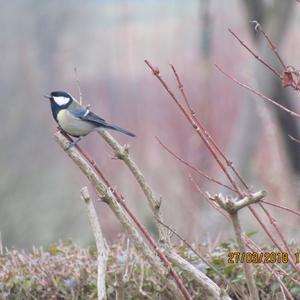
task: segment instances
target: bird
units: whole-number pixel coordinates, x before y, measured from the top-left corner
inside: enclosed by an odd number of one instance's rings
[[[107,123],[105,120],[89,110],[89,108],[85,107],[78,102],[73,96],[66,92],[62,91],[53,91],[48,95],[44,95],[44,97],[50,100],[51,109],[53,118],[58,124],[61,129],[69,135],[78,138],[69,145],[68,149],[75,145],[85,136],[94,131],[101,131],[107,129],[114,130],[125,134],[132,137],[136,135],[123,128]]]

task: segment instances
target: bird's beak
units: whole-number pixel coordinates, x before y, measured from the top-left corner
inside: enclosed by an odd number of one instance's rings
[[[52,97],[48,95],[47,95],[43,95],[43,97],[47,98],[49,101]]]

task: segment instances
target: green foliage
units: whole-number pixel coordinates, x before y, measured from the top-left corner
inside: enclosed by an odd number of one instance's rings
[[[0,299],[25,299],[96,299],[97,293],[96,279],[97,281],[97,264],[96,249],[94,245],[87,249],[81,248],[68,241],[51,245],[46,251],[35,248],[29,253],[12,249],[0,256]],[[120,299],[172,299],[171,295],[149,265],[123,237],[118,242],[111,245],[106,276],[106,290],[108,299],[115,299],[117,294]],[[222,244],[210,251],[208,246],[194,245],[195,249],[203,254],[211,265],[207,265],[185,245],[178,246],[178,253],[222,287],[226,286],[224,277],[232,284],[227,289],[232,298],[236,299],[234,293],[242,295],[247,293],[246,283],[242,264],[228,264],[228,251],[236,251],[236,245],[233,240],[220,243]],[[265,296],[269,294],[274,295],[280,291],[279,283],[271,273],[261,264],[256,264],[256,282],[263,299],[272,299]],[[178,270],[194,299],[206,299],[202,293],[198,283],[180,270]],[[282,277],[283,282],[294,296],[300,295],[300,287],[287,277]],[[288,265],[281,265],[292,277],[297,278],[296,272]],[[266,246],[266,251],[271,251]]]

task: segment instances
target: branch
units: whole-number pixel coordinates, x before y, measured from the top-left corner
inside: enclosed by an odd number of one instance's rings
[[[270,222],[274,228],[284,245],[286,250],[291,258],[290,262],[291,262],[292,265],[296,270],[300,275],[300,269],[298,265],[297,267],[296,259],[295,255],[292,252],[283,234],[277,224],[277,222],[271,215],[267,209],[260,203],[260,206],[268,218]]]
[[[196,189],[200,194],[208,203],[211,206],[224,216],[228,221],[229,219],[229,218],[228,214],[221,209],[218,205],[211,200],[207,194],[203,191],[202,190],[193,177],[189,174],[188,176],[190,180]]]
[[[270,237],[274,244],[279,248],[281,252],[285,252],[282,248],[269,233],[265,226],[258,217],[254,209],[250,207],[251,204],[260,202],[266,195],[266,191],[260,191],[249,195],[239,200],[228,197],[224,197],[220,194],[209,198],[218,203],[220,207],[221,207],[228,212],[231,218],[236,218],[237,221],[237,216],[235,216],[239,210],[247,206],[254,215],[258,221],[263,227],[265,231]],[[267,216],[275,230],[279,236],[291,258],[290,263],[295,269],[299,274],[300,270],[296,263],[295,257],[290,249],[290,248],[281,231],[277,225],[275,220],[261,203],[259,203],[261,207]],[[233,225],[237,227],[237,224]],[[241,253],[245,251],[240,251]]]
[[[76,80],[77,88],[78,88],[79,98],[79,102],[82,106],[83,105],[82,100],[82,94],[81,90],[79,77],[78,74],[77,69],[78,68],[74,67],[74,72]]]
[[[86,176],[96,190],[97,194],[101,200],[107,203],[115,214],[123,226],[127,233],[133,240],[136,248],[141,253],[148,259],[150,263],[155,269],[164,274],[165,271],[162,266],[160,262],[157,261],[151,250],[145,243],[135,227],[124,210],[119,204],[113,196],[112,192],[102,181],[97,174],[84,158],[80,154],[77,147],[72,147],[66,151],[69,145],[69,141],[61,132],[56,132],[54,136],[56,141]]]
[[[105,242],[97,215],[95,207],[90,197],[87,187],[83,187],[80,191],[82,200],[84,200],[87,208],[89,220],[91,225],[94,237],[96,242],[97,252],[97,261],[98,265],[97,276],[97,282],[98,300],[102,300],[106,299],[105,277],[106,273],[106,265],[108,257],[108,250],[106,246]]]
[[[284,69],[286,69],[287,68],[281,57],[278,52],[277,49],[276,45],[272,42],[271,38],[267,35],[258,21],[255,20],[251,22],[255,25],[255,31],[262,33],[264,37],[267,41],[271,49],[274,53],[276,57]]]
[[[272,50],[281,64],[284,68],[283,75],[281,76],[274,70],[263,61],[257,58],[253,51],[248,47],[230,30],[229,30],[247,50],[265,65],[279,76],[282,81],[283,87],[290,86],[297,90],[299,89],[299,72],[295,71],[294,67],[286,67],[283,61],[277,52],[276,47],[271,40],[262,29],[258,22],[256,24],[256,30],[260,31],[268,42]],[[252,88],[247,85],[242,83],[224,71],[219,66],[215,64],[215,65],[220,72],[240,86],[248,90],[263,99],[273,104],[288,113],[292,116],[300,117],[300,115],[292,111],[284,106],[269,98]],[[248,208],[257,220],[261,225],[266,233],[277,247],[283,252],[281,245],[274,239],[274,234],[269,231],[258,215],[253,207],[249,206]],[[288,252],[290,253],[290,250],[286,241],[283,235],[274,220],[264,207],[262,203],[259,203],[261,207],[268,216],[271,224],[274,228],[276,232],[285,246]],[[300,274],[300,269],[295,263],[295,259],[292,254],[292,258],[290,262],[297,272]],[[293,77],[295,75],[296,79]]]
[[[168,86],[162,77],[158,68],[153,66],[149,61],[145,60],[146,65],[150,68],[153,73],[153,75],[157,78],[164,88],[195,130],[205,144],[215,160],[230,182],[234,189],[239,195],[241,199],[248,195],[241,189],[234,178],[227,169],[229,166],[233,172],[237,175],[243,184],[248,191],[248,187],[245,182],[241,180],[234,168],[232,168],[231,163],[221,154],[212,141],[209,136],[205,129],[198,125],[198,123],[193,116],[193,111],[189,112],[179,101],[175,95]],[[216,66],[221,72],[241,86],[249,90],[264,99],[270,102],[284,110],[293,116],[300,117],[300,115],[292,111],[277,103],[273,100],[267,97],[253,89],[244,84],[240,83],[240,82],[224,72],[220,67]],[[278,242],[274,238],[272,233],[268,229],[260,218],[255,209],[249,205],[248,206],[249,209],[254,216],[261,225],[266,233],[277,247],[282,250],[282,248]],[[293,260],[291,262],[296,271],[300,273],[298,269]],[[219,155],[226,160],[227,166],[220,159]],[[182,90],[182,85],[179,81],[179,89]],[[278,234],[278,228],[272,224]],[[281,240],[283,235],[280,235]]]
[[[281,78],[281,75],[273,68],[268,64],[261,58],[252,50],[233,32],[230,28],[228,30],[239,42],[245,49],[253,55],[255,59],[256,59],[260,62],[265,66],[277,76],[280,78]]]
[[[194,254],[201,260],[209,267],[213,270],[215,271],[215,273],[219,275],[226,284],[230,287],[231,287],[233,293],[235,293],[235,291],[231,284],[223,274],[212,264],[206,259],[204,254],[198,252],[179,234],[178,234],[176,230],[172,229],[169,225],[162,223],[161,224],[166,228],[180,240],[188,247],[190,251]],[[188,274],[193,276],[195,280],[199,282],[201,286],[202,284],[205,285],[209,282],[212,280],[211,279],[197,269],[197,273],[198,272],[202,273],[200,275],[196,274]],[[184,259],[185,258],[179,257],[186,262],[183,264],[186,265],[190,264],[189,262]],[[172,260],[168,251],[167,256]],[[215,284],[213,281],[212,283],[213,287]],[[170,253],[175,254],[173,251]],[[185,270],[185,267],[181,269]],[[179,268],[178,264],[177,265]]]
[[[294,209],[284,206],[274,203],[263,200],[261,202],[268,205],[276,207],[289,212],[297,215],[300,216],[300,212],[295,210],[296,209]]]
[[[158,246],[145,228],[137,219],[129,209],[126,204],[123,198],[118,195],[114,189],[112,189],[107,180],[97,167],[96,168],[95,162],[88,158],[86,154],[77,145],[74,147],[68,148],[71,140],[65,137],[59,130],[54,136],[56,141],[86,176],[96,191],[100,199],[107,203],[115,214],[127,233],[132,239],[138,252],[140,252],[149,262],[162,281],[167,283],[168,287],[173,292],[174,296],[181,298],[178,289],[180,289],[185,299],[191,299],[190,295],[186,289],[181,279],[173,268],[171,264],[162,252]],[[164,263],[166,265],[167,269],[163,266],[161,262],[145,242],[137,230],[135,224],[141,230],[148,240],[159,257]],[[175,279],[176,285],[174,285],[174,281],[167,277],[169,271]],[[94,166],[94,169],[90,166]]]
[[[279,242],[275,239],[274,234],[274,233],[269,230],[260,217],[257,212],[252,206],[248,206],[248,208],[259,223],[263,229],[264,231],[273,243],[280,251],[281,252],[285,252],[283,248]],[[298,273],[300,274],[300,268],[295,264],[294,260],[294,256],[293,255],[293,259],[289,260],[289,262]],[[270,222],[271,224],[275,229],[277,232],[277,228],[278,227],[274,226],[274,222]],[[279,235],[280,239],[282,235]],[[261,206],[262,206],[261,202],[260,205]]]
[[[215,67],[222,73],[227,77],[233,81],[240,86],[246,89],[263,99],[273,104],[279,108],[285,111],[291,115],[292,116],[294,116],[300,118],[300,115],[290,110],[284,106],[271,99],[247,85],[242,83],[227,73],[220,67],[216,64],[215,63]]]
[[[230,168],[247,190],[249,189],[248,186],[245,181],[232,163],[234,162],[227,158],[224,152],[209,133],[208,131],[202,123],[197,117],[194,111],[191,106],[189,101],[185,93],[183,85],[177,72],[174,66],[171,63],[171,67],[177,81],[178,87],[185,102],[188,108],[191,117],[200,129],[201,129],[202,133],[206,138],[208,142],[212,144],[212,145],[220,156],[223,158],[229,168]],[[212,151],[214,150],[208,147],[209,150]]]
[[[189,163],[177,155],[170,149],[156,136],[157,137],[155,137],[161,146],[170,154],[174,157],[180,162],[194,171],[198,174],[202,176],[208,180],[213,182],[230,190],[236,193],[236,191],[229,186],[225,184],[224,184],[217,180],[209,176],[197,168],[193,166]]]
[[[300,144],[300,140],[295,138],[296,137],[294,137],[290,135],[287,136],[293,141],[299,144]]]
[[[210,152],[217,163],[228,179],[233,187],[237,192],[239,194],[243,194],[242,190],[240,188],[234,178],[232,177],[227,169],[226,165],[222,162],[214,148],[210,145],[209,138],[207,137],[208,133],[202,130],[194,119],[186,110],[183,106],[178,100],[174,94],[170,89],[166,83],[162,78],[159,69],[156,67],[155,69],[152,65],[148,60],[143,60],[153,73],[153,74],[160,82],[166,91],[170,96],[175,103],[195,130]]]
[[[283,288],[287,295],[290,295],[290,293],[288,289],[282,280],[281,280],[279,272],[283,273],[284,276],[291,280],[296,284],[300,285],[300,282],[295,279],[283,269],[280,265],[276,264],[273,265],[273,269],[269,264],[263,264],[263,267],[269,270],[270,274],[272,274],[278,281],[281,287]],[[262,252],[262,249],[257,246],[254,242],[245,235],[244,234],[244,239],[247,244],[247,245],[252,252]],[[290,299],[292,300],[295,298],[291,297]]]
[[[258,202],[266,196],[266,192],[260,191],[249,195],[241,199],[235,199],[227,197],[224,197],[220,194],[210,198],[215,201],[225,210],[229,213],[233,226],[235,233],[236,239],[240,253],[246,253],[246,248],[245,243],[242,232],[240,223],[238,217],[238,211],[246,206],[248,207],[252,204]],[[254,277],[254,271],[252,266],[244,261],[243,266],[245,274],[247,280],[247,284],[251,299],[259,300],[259,296]]]
[[[243,262],[243,266],[245,275],[246,276],[247,284],[249,290],[250,296],[251,299],[255,300],[259,300],[259,297],[257,288],[254,277],[254,273],[253,266],[250,264],[245,263],[247,262]],[[237,211],[235,212],[230,214],[230,215],[234,229],[236,238],[240,253],[246,253],[246,250],[245,241],[243,240],[241,227],[239,221],[238,217],[238,213]]]
[[[238,211],[243,208],[252,204],[257,203],[261,200],[266,197],[266,192],[264,191],[260,191],[246,196],[241,199],[234,199],[230,197],[225,197],[220,194],[209,198],[211,199],[211,200],[216,202],[216,203],[230,214],[236,213]]]
[[[213,299],[228,300],[232,299],[227,295],[227,293],[220,288],[220,287],[204,274],[191,264],[179,255],[173,251],[167,252],[168,257],[175,265],[186,273],[198,282],[201,287],[202,291],[201,296],[205,299]]]
[[[129,154],[129,146],[127,145],[121,146],[109,133],[105,131],[98,132],[113,150],[115,156],[119,159],[124,161],[124,162],[130,170],[140,186],[145,195],[149,205],[153,213],[155,221],[158,220],[163,221],[162,217],[160,213],[161,200],[155,197],[153,190],[147,182],[144,175],[136,164],[132,159]],[[167,242],[169,245],[169,238],[166,230],[157,222],[156,224],[159,232],[159,238],[161,242]]]

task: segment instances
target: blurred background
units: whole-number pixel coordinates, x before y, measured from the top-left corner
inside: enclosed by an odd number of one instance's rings
[[[144,173],[157,196],[162,196],[162,211],[166,222],[189,240],[200,242],[226,238],[231,235],[230,226],[224,217],[210,207],[197,191],[188,176],[189,171],[162,149],[156,140],[156,135],[177,154],[214,178],[225,180],[205,147],[144,63],[145,58],[160,68],[162,76],[177,93],[177,87],[169,63],[174,64],[181,78],[190,101],[198,116],[255,190],[262,188],[268,191],[268,201],[295,208],[299,207],[300,147],[286,136],[290,134],[299,139],[300,121],[254,97],[227,79],[214,66],[214,62],[231,74],[299,113],[299,94],[281,87],[280,81],[258,63],[228,32],[229,27],[258,53],[280,71],[280,67],[265,42],[253,29],[252,20],[258,20],[273,39],[287,65],[292,65],[299,69],[300,61],[299,51],[300,5],[295,1],[197,0],[183,1],[133,0],[109,1],[84,0],[49,1],[17,0],[1,2],[0,20],[1,78],[0,82],[2,130],[0,134],[1,151],[0,156],[1,173],[0,190],[0,229],[3,245],[26,249],[32,245],[47,245],[60,239],[73,239],[76,243],[85,244],[92,242],[86,211],[78,190],[89,183],[53,140],[56,125],[51,115],[49,103],[41,96],[55,90],[64,90],[79,98],[74,67],[77,68],[84,104],[90,104],[92,110],[111,123],[127,128],[138,136],[133,139],[117,133],[112,133],[120,143],[130,143],[130,153]],[[97,134],[91,134],[82,141],[82,147],[90,153],[115,186],[123,193],[129,205],[151,230],[152,222],[144,196],[130,173],[122,162],[111,159],[113,153]],[[114,240],[123,229],[104,203],[98,202],[97,207],[100,221],[108,240]],[[280,226],[289,237],[299,238],[299,221],[290,214],[270,208]],[[212,194],[227,191],[192,174],[202,189]],[[244,230],[261,230],[246,209],[242,215]]]

